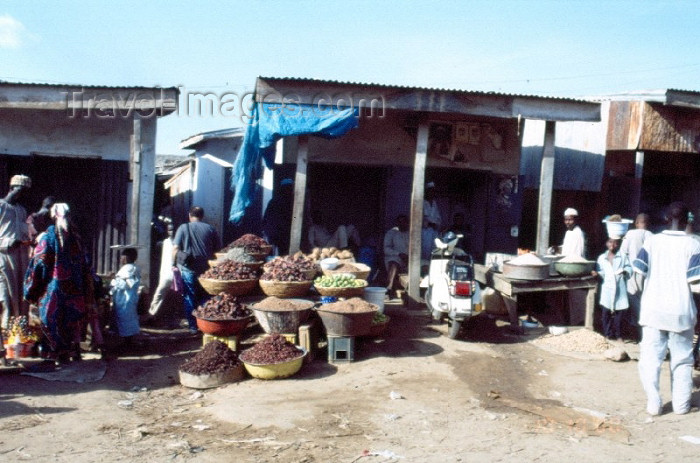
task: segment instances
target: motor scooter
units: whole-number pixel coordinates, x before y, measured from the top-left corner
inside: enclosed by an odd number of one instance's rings
[[[474,277],[473,260],[471,256],[455,246],[462,236],[448,231],[442,237],[434,238],[435,248],[432,253],[427,276],[423,280],[421,286],[426,286],[425,300],[434,321],[441,323],[446,317],[448,322],[448,337],[454,340],[458,335],[462,324],[474,314],[474,305],[480,302],[480,288]]]

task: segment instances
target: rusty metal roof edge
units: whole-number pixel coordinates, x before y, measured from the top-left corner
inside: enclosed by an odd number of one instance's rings
[[[374,83],[343,81],[312,78],[288,77],[280,77],[258,76],[259,80],[274,82],[275,81],[289,81],[297,83],[308,83],[370,87],[375,87],[387,89],[423,91],[454,93],[468,94],[490,96],[496,96],[516,98],[523,98],[553,100],[581,103],[592,103],[592,101],[587,99],[555,96],[539,95],[534,95],[488,91],[466,90],[462,89],[397,85]]]

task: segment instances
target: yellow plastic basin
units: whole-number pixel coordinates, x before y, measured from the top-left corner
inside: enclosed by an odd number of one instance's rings
[[[273,364],[256,364],[247,362],[239,357],[239,358],[243,363],[246,370],[252,377],[265,380],[286,378],[292,376],[300,370],[302,366],[304,358],[308,352],[304,349],[299,347],[299,349],[302,354],[297,358],[284,362]]]

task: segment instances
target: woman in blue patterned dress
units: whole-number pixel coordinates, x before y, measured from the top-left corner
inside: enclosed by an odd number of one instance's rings
[[[80,349],[79,345],[83,325],[86,320],[87,306],[93,299],[92,281],[79,238],[68,222],[69,206],[64,203],[56,203],[51,210],[51,216],[55,222],[38,239],[38,243],[26,274],[24,288],[25,298],[30,302],[37,304],[50,357],[57,362],[66,363],[69,359],[80,360]]]

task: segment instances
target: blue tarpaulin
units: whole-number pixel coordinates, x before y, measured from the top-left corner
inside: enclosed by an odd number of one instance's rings
[[[231,223],[239,223],[254,198],[255,184],[263,175],[263,160],[268,168],[272,168],[274,164],[276,142],[284,136],[315,135],[331,138],[342,136],[350,130],[358,126],[358,111],[354,108],[340,109],[336,107],[300,104],[256,103],[253,109],[240,150],[234,164],[231,188],[235,195],[231,208],[229,219]]]

